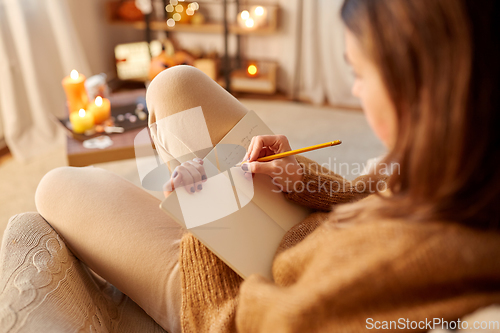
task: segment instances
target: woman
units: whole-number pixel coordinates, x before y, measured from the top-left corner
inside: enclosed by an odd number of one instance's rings
[[[158,201],[120,178],[98,169],[56,169],[43,179],[37,191],[36,200],[39,211],[63,237],[76,256],[132,298],[169,332],[203,332],[304,332],[329,331],[356,332],[394,322],[402,328],[430,329],[421,323],[432,319],[455,320],[477,309],[500,301],[500,262],[497,257],[500,250],[500,184],[499,119],[500,73],[499,26],[495,20],[500,14],[499,1],[449,0],[346,0],[341,11],[346,27],[346,55],[356,75],[352,93],[359,97],[372,128],[390,150],[384,162],[399,164],[400,168],[388,178],[388,191],[363,198],[370,192],[362,185],[378,175],[359,179],[351,185],[333,173],[302,157],[284,159],[265,163],[255,162],[256,157],[290,149],[286,138],[279,136],[254,138],[247,154],[250,162],[243,166],[247,171],[276,177],[278,168],[288,165],[289,174],[281,175],[286,195],[295,202],[319,210],[286,234],[273,262],[273,282],[255,274],[243,281],[189,233],[184,233],[158,209]],[[166,70],[154,80],[147,92],[152,123],[201,104],[213,145],[217,143],[246,113],[244,107],[196,70],[187,66]],[[195,160],[180,166],[171,182],[176,186],[203,185],[201,162]],[[307,191],[307,184],[341,180],[349,186],[345,191]],[[166,147],[164,152],[178,156],[188,152],[184,146],[169,145],[164,133],[151,131],[156,143]],[[192,146],[197,146],[197,136],[185,128]],[[356,200],[349,204],[331,206]]]

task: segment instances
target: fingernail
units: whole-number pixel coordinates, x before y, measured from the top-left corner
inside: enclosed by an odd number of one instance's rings
[[[202,185],[201,184],[197,186],[198,190],[202,190]]]
[[[206,180],[207,178],[207,176],[206,175],[202,175],[202,180]]]
[[[241,167],[243,171],[247,172],[249,170],[248,165],[247,163],[246,163],[241,166]]]
[[[192,194],[193,193],[195,192],[195,188],[193,187],[192,186],[190,190]]]
[[[176,171],[174,171],[173,175],[173,179],[174,178],[178,176],[178,172]]]

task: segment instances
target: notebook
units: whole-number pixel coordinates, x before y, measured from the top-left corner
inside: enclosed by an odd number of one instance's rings
[[[272,261],[279,244],[287,231],[306,217],[311,212],[306,208],[295,204],[287,200],[269,175],[255,174],[252,180],[245,176],[240,167],[235,167],[243,158],[252,138],[258,135],[272,135],[273,133],[258,116],[255,112],[249,111],[204,159],[204,166],[208,179],[203,185],[203,190],[191,195],[183,188],[178,188],[159,206],[180,225],[191,233],[216,255],[244,279],[250,275],[256,273],[272,280]]]

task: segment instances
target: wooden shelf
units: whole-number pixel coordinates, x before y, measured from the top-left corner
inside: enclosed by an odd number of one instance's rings
[[[232,91],[267,94],[272,94],[276,93],[277,63],[267,64],[263,61],[261,68],[265,70],[256,78],[251,78],[246,77],[246,70],[238,69],[233,69],[228,53],[228,45],[229,35],[235,35],[237,43],[237,53],[238,65],[241,59],[240,42],[241,36],[248,36],[252,35],[261,36],[275,34],[278,30],[279,5],[273,4],[260,4],[267,9],[267,20],[265,24],[259,27],[251,28],[242,27],[238,23],[238,17],[233,17],[233,22],[228,22],[228,14],[222,22],[212,22],[208,21],[202,24],[176,23],[172,28],[164,21],[152,21],[147,24],[146,20],[133,22],[121,20],[116,14],[116,10],[120,2],[116,0],[112,0],[107,3],[108,19],[110,24],[142,30],[148,30],[146,39],[150,42],[151,38],[150,30],[156,31],[177,32],[209,34],[221,34],[224,38],[224,56],[221,62],[223,77],[218,82],[227,89]],[[244,10],[251,10],[253,6],[260,5],[256,3],[246,4],[239,5],[239,11]],[[223,5],[224,13],[227,13],[227,2],[222,2],[217,4]],[[234,3],[239,4],[241,0],[233,0]],[[207,2],[218,3],[209,0]]]
[[[193,33],[224,34],[224,26],[222,22],[209,22],[202,24],[181,24],[177,23],[174,27],[170,27],[164,22],[154,21],[150,23],[150,27],[152,30],[161,31],[184,32]],[[229,23],[229,33],[236,35],[268,35],[276,33],[278,29],[278,5],[266,5],[268,12],[268,24],[265,26],[253,29],[246,29],[234,23]],[[119,20],[113,14],[117,5],[115,1],[108,4],[108,15],[110,24],[130,27],[141,30],[146,29],[146,23],[143,21],[132,22]]]
[[[158,31],[186,32],[191,33],[197,33],[220,34],[224,33],[224,27],[222,23],[207,23],[199,25],[189,24],[177,24],[173,27],[169,27],[165,22],[151,22],[151,29]],[[270,26],[263,27],[251,30],[242,28],[236,25],[229,25],[229,33],[237,35],[269,35],[276,32],[276,27]],[[111,24],[132,27],[136,29],[143,30],[147,27],[144,22],[134,22],[112,21]]]

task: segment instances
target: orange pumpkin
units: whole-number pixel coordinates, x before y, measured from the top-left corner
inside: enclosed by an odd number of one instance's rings
[[[162,51],[159,55],[153,58],[150,65],[149,75],[149,79],[152,80],[161,72],[166,69],[178,65],[194,65],[194,58],[186,52],[180,51],[175,52],[174,56],[168,56],[166,52]]]
[[[145,18],[144,17],[143,13],[136,7],[135,2],[136,1],[126,1],[119,5],[117,12],[117,16],[121,19],[127,21],[141,21]]]

